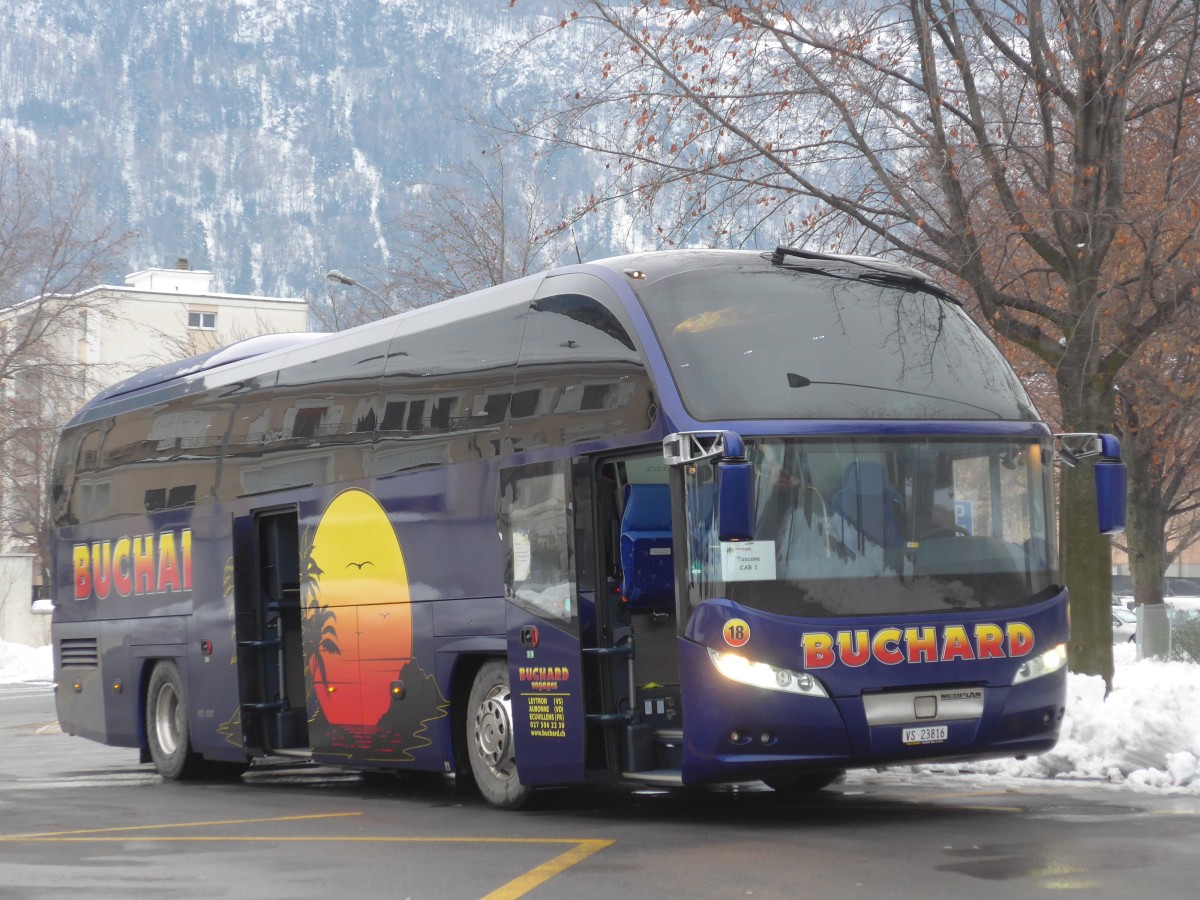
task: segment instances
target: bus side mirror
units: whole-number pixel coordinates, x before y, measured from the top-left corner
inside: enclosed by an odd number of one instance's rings
[[[1100,533],[1113,534],[1124,532],[1126,525],[1127,486],[1127,469],[1122,461],[1119,441],[1113,435],[1101,434],[1099,438],[1101,448],[1100,457],[1094,466],[1099,526]]]
[[[718,539],[724,542],[752,540],[755,521],[754,490],[754,472],[752,464],[747,460],[744,441],[738,433],[731,431],[674,432],[663,439],[663,459],[669,467],[711,460],[715,462],[717,499],[717,523]]]
[[[723,542],[736,541],[747,541],[753,539],[754,513],[754,498],[753,489],[754,477],[753,466],[745,460],[722,460],[717,466],[718,512],[718,539]]]
[[[1127,480],[1126,466],[1121,459],[1121,448],[1117,438],[1109,434],[1084,433],[1055,434],[1056,450],[1056,460],[1072,467],[1087,459],[1095,459],[1094,472],[1099,532],[1106,534],[1116,534],[1124,531],[1126,526]]]

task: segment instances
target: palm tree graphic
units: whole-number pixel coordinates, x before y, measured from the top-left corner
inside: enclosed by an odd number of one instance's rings
[[[325,654],[340,655],[335,624],[337,615],[330,607],[321,604],[320,578],[323,572],[313,557],[312,528],[306,529],[301,562],[301,585],[305,616],[305,627],[303,631],[305,657],[314,661],[321,683],[328,686],[328,678],[325,661]]]

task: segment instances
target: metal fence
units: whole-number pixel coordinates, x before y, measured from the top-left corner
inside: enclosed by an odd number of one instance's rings
[[[1139,659],[1152,658],[1200,663],[1200,603],[1172,604],[1169,599],[1166,603],[1137,607],[1137,654]]]

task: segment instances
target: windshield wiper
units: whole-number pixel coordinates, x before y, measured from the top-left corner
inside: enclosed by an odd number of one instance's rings
[[[895,273],[876,271],[871,271],[858,276],[857,280],[879,285],[902,288],[907,291],[929,293],[941,299],[947,300],[961,307],[962,303],[956,296],[936,282],[919,273],[908,274],[899,272]]]
[[[786,265],[787,269],[825,275],[892,287],[898,287],[911,292],[921,291],[952,302],[961,307],[961,301],[945,288],[916,269],[909,266],[884,259],[855,255],[840,255],[783,246],[777,246],[770,256],[771,263],[776,266],[784,267],[789,259],[804,260],[811,265]]]

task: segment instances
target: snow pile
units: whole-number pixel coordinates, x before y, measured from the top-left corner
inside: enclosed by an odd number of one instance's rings
[[[1200,666],[1177,662],[1134,659],[1135,648],[1129,645],[1114,647],[1115,669],[1113,692],[1106,699],[1103,679],[1097,676],[1069,675],[1067,709],[1059,742],[1051,752],[1021,760],[1010,758],[969,763],[914,766],[893,770],[893,774],[981,774],[994,778],[1079,779],[1110,782],[1138,789],[1200,793]]]
[[[1200,666],[1144,660],[1116,668],[1113,693],[1105,700],[1103,680],[1097,677],[1072,676],[1065,728],[1057,748],[1039,759],[1047,776],[1067,775],[1102,778],[1150,787],[1194,787],[1200,792]]]
[[[53,680],[53,666],[50,646],[34,648],[23,644],[11,643],[0,640],[0,684],[26,682],[49,682]]]

